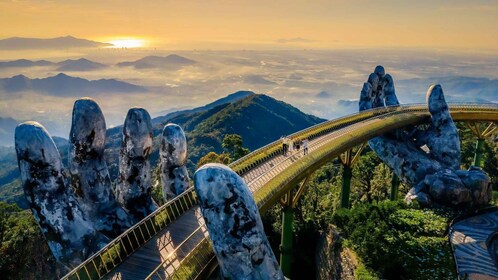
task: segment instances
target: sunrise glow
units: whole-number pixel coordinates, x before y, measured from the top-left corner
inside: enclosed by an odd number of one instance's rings
[[[137,48],[142,47],[145,45],[145,41],[140,39],[120,39],[116,40],[108,41],[113,45],[112,48]]]

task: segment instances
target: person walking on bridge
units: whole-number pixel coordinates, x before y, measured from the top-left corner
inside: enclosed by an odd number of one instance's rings
[[[303,149],[304,155],[307,155],[308,153],[308,146],[309,142],[307,138],[305,139],[304,139],[302,143],[303,143]]]
[[[287,154],[288,145],[287,138],[288,137],[285,136],[281,137],[282,143],[282,150],[283,156],[286,156]]]

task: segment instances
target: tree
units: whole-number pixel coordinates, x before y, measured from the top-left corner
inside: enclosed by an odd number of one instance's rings
[[[228,164],[232,161],[231,160],[230,156],[226,153],[218,154],[214,152],[210,152],[207,154],[198,161],[197,168],[198,168],[208,163],[219,163],[227,165]]]
[[[250,152],[247,148],[243,147],[243,141],[241,136],[236,134],[227,134],[224,138],[222,144],[223,149],[224,147],[224,152],[228,154],[232,159],[232,160],[236,160],[246,155]]]
[[[39,228],[29,210],[23,211],[15,205],[0,202],[0,275],[5,279],[41,279],[55,279],[61,277],[60,272],[46,242],[43,237]]]
[[[369,151],[362,155],[353,168],[353,177],[354,179],[352,188],[353,192],[357,199],[362,201],[366,201],[370,203],[373,201],[373,180],[376,167],[380,165],[381,161],[378,157],[375,152]],[[356,198],[352,197],[353,202]]]

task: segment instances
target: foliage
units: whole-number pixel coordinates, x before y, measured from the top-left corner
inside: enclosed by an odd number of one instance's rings
[[[151,180],[152,188],[152,197],[155,202],[160,206],[161,206],[165,203],[163,195],[162,186],[160,175],[160,167],[159,165],[157,166],[152,171],[152,176]]]
[[[371,204],[358,204],[351,209],[340,209],[334,215],[332,220],[343,232],[344,236],[347,240],[346,244],[354,249],[359,255],[367,266],[378,272],[382,278],[391,279],[427,279],[428,275],[434,279],[456,279],[451,250],[445,234],[446,228],[452,213],[433,210],[422,210],[399,201],[395,202],[384,201]]]
[[[246,155],[250,152],[247,148],[243,147],[243,141],[241,136],[237,134],[226,134],[224,138],[222,143],[222,147],[224,148],[225,153],[226,153],[234,160],[236,160]]]
[[[338,210],[342,177],[342,166],[336,161],[323,166],[316,171],[309,180],[307,190],[300,199],[294,212],[294,248],[293,263],[300,266],[293,266],[291,279],[307,279],[314,277],[314,264],[316,241],[319,237],[319,232],[326,230],[329,224],[336,224],[344,233],[345,245],[358,253],[359,261],[364,264],[358,267],[355,273],[358,279],[375,279],[375,273],[386,279],[427,279],[428,275],[436,279],[455,279],[454,265],[445,232],[448,221],[455,213],[431,210],[421,210],[414,206],[408,206],[402,201],[393,202],[385,201],[389,196],[392,174],[391,170],[379,160],[376,154],[367,148],[360,157],[353,169],[353,174],[351,199],[354,207],[350,210]],[[276,205],[262,218],[273,250],[278,253],[281,235],[281,205]]]
[[[231,160],[230,156],[226,153],[218,154],[214,152],[209,152],[209,153],[200,159],[199,160],[197,164],[197,168],[198,168],[208,163],[219,163],[227,165],[228,164],[232,161]]]
[[[200,158],[197,164],[197,168],[198,168],[205,164],[210,163],[219,163],[227,165],[236,160],[244,156],[250,152],[247,148],[243,147],[243,141],[241,136],[236,134],[227,134],[224,138],[222,144],[224,151],[223,153],[219,154],[215,152],[210,152],[206,155],[204,157]]]
[[[58,278],[55,260],[52,255],[30,211],[22,211],[17,205],[0,202],[0,239],[1,243],[0,250],[0,275],[2,275],[2,279],[40,279],[41,275],[45,279],[53,279]]]
[[[387,199],[389,194],[389,188],[392,176],[392,173],[388,167],[383,163],[381,161],[373,151],[367,151],[353,167],[352,197],[352,201],[357,202],[366,202],[370,203],[376,201]]]
[[[491,180],[494,189],[498,191],[498,143],[495,138],[487,138],[484,143],[483,147],[483,151],[482,166],[483,170],[487,173]],[[466,125],[462,123],[456,123],[459,130],[459,134],[461,142],[461,165],[463,169],[469,168],[473,164],[476,145],[477,139],[474,135]]]

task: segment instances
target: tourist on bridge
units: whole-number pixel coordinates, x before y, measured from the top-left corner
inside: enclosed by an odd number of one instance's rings
[[[309,142],[307,138],[305,139],[304,139],[302,143],[303,143],[303,147],[304,155],[307,155],[308,153],[308,146]]]
[[[282,151],[284,156],[288,155],[287,154],[288,148],[288,141],[286,136],[282,136],[284,137],[281,137],[282,141]]]
[[[299,139],[298,139],[294,142],[295,148],[298,152],[299,151],[302,144],[302,141]]]

